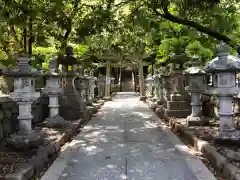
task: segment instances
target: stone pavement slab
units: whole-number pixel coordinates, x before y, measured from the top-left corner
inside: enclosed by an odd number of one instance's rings
[[[102,109],[82,130],[67,147],[67,148],[52,165],[42,178],[42,180],[122,180],[126,179],[131,180],[215,180],[215,178],[202,162],[192,155],[187,147],[170,131],[166,127],[157,125],[157,116],[149,109],[147,105],[139,101],[139,97],[134,93],[118,93],[116,97],[111,101],[106,103]]]

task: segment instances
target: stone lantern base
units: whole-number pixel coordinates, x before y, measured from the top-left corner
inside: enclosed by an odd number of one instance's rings
[[[153,102],[157,102],[158,101],[158,97],[153,97],[152,100]]]
[[[50,117],[46,118],[47,119],[43,122],[44,126],[51,128],[61,128],[69,125],[69,122],[65,120],[64,119],[64,118],[59,115],[57,115],[53,117],[48,116]]]
[[[110,96],[104,96],[103,99],[107,101],[111,101],[112,99],[112,97]]]
[[[174,93],[170,95],[170,100],[167,100],[164,110],[164,116],[168,118],[169,117],[182,118],[186,118],[190,113],[190,105],[184,98],[181,94]]]
[[[190,117],[189,115],[186,119],[187,126],[200,126],[209,124],[209,119],[206,118],[202,116],[196,117],[194,117],[190,115]]]
[[[233,131],[223,132],[218,132],[218,133],[214,135],[214,142],[218,144],[231,145],[239,145],[240,143],[240,131],[236,130],[231,130]]]
[[[159,117],[163,119],[164,117],[164,112],[165,114],[164,109],[164,107],[160,107],[156,109],[156,113],[158,116]]]
[[[154,97],[151,95],[147,95],[148,100],[149,99],[152,99]]]
[[[156,104],[157,103],[159,105],[163,105],[164,104],[164,100],[157,100]]]
[[[17,149],[27,149],[40,146],[41,145],[44,143],[43,138],[43,137],[33,130],[29,133],[25,132],[18,132],[14,134],[11,135],[10,138],[7,139],[7,143]]]
[[[147,97],[145,96],[140,96],[139,99],[141,101],[146,101]]]

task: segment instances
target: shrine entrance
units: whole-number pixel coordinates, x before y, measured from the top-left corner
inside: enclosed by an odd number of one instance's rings
[[[124,69],[122,69],[121,76],[121,87],[120,91],[123,92],[133,92],[134,90],[134,74],[132,70]]]

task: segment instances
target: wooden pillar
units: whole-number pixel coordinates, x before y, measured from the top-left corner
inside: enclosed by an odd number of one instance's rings
[[[111,95],[110,96],[111,84],[111,64],[109,60],[106,62],[106,75],[105,90],[105,97],[110,97]]]
[[[144,96],[145,95],[144,82],[143,66],[143,63],[141,58],[140,57],[138,66],[139,74],[139,82],[140,92],[140,96]]]

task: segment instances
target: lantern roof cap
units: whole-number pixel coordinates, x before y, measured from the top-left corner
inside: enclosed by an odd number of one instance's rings
[[[201,66],[200,68],[200,57],[196,55],[195,54],[192,58],[191,65],[191,67],[187,68],[184,72],[187,74],[193,75],[197,75],[206,74],[206,73],[202,68]]]
[[[216,72],[233,72],[240,71],[240,60],[239,58],[235,56],[229,55],[229,50],[228,46],[224,43],[221,43],[217,48],[217,57],[216,57],[208,63],[206,65],[204,68],[204,69],[207,73]]]
[[[185,71],[186,74],[198,75],[199,73],[199,75],[202,74],[206,74],[206,73],[202,68],[198,66],[193,66],[195,67],[190,67],[187,69]]]

